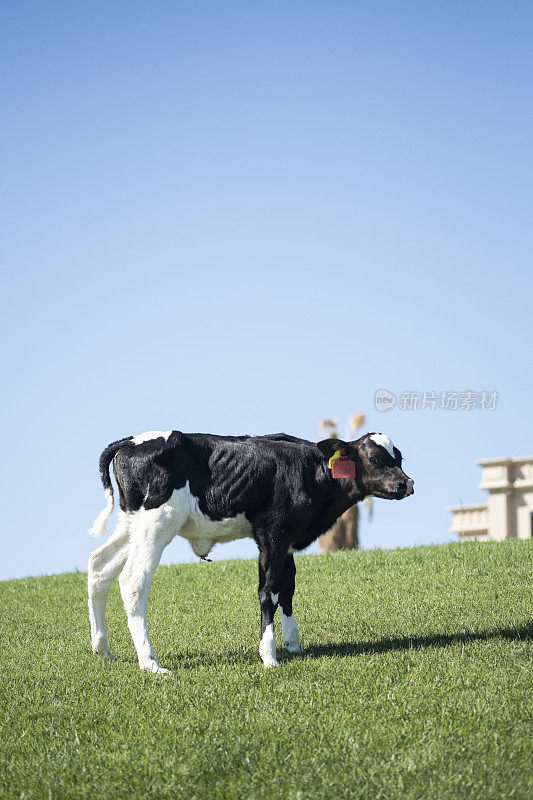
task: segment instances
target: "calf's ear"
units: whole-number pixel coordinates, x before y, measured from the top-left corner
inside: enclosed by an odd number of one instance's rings
[[[318,448],[327,461],[331,458],[337,450],[344,450],[348,448],[348,444],[344,441],[336,438],[329,438],[321,441],[316,444]]]

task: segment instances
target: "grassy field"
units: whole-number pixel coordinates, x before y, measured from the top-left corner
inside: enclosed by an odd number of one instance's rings
[[[265,670],[258,659],[258,611],[255,562],[241,561],[160,567],[153,581],[148,622],[159,663],[174,670],[170,677],[140,674],[116,586],[112,592],[108,616],[111,646],[119,660],[104,664],[90,653],[85,574],[73,574],[0,583],[1,670],[0,795],[2,799],[124,798],[302,800],[325,798],[522,799],[533,797],[531,757],[532,705],[531,639],[533,548],[530,542],[477,544],[299,557],[295,611],[306,653],[303,657],[281,654],[279,669]]]

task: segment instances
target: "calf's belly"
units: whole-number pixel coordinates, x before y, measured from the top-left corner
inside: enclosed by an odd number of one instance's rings
[[[198,498],[190,490],[188,481],[184,487],[174,490],[169,500],[160,507],[149,512],[157,516],[159,524],[173,535],[178,535],[188,540],[195,554],[200,557],[206,557],[215,544],[239,539],[252,537],[252,527],[244,513],[239,513],[235,517],[218,520],[213,520],[200,511]]]
[[[195,554],[200,557],[206,557],[215,544],[252,537],[252,527],[244,514],[240,514],[233,518],[229,518],[218,521],[212,520],[201,514],[190,517],[178,534],[189,541]]]

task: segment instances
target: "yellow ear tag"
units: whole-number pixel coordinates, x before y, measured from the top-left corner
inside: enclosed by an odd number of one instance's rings
[[[333,463],[339,459],[344,454],[344,450],[337,450],[331,458],[329,459],[328,464],[329,469],[333,469]]]

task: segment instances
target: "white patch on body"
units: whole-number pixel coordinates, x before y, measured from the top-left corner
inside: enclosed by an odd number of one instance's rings
[[[159,431],[149,431],[132,437],[133,444],[138,445],[151,440],[163,437],[166,442],[173,431],[171,430],[163,432]]]
[[[108,488],[105,491],[106,500],[107,500],[106,506],[99,514],[88,533],[91,535],[97,537],[102,536],[105,532],[108,520],[114,508],[114,502],[112,490]]]
[[[276,606],[278,602],[279,597],[279,593],[272,593],[271,591],[271,599],[274,606]]]
[[[294,653],[299,652],[303,652],[303,648],[301,646],[297,625],[293,615],[289,616],[285,615],[282,609],[280,609],[283,643],[287,650]]]
[[[265,667],[272,667],[279,666],[279,663],[276,658],[276,643],[273,622],[266,626],[266,627],[261,639],[259,649],[259,653]]]
[[[179,517],[185,513],[185,521],[175,532],[182,537],[188,540],[194,552],[198,557],[205,558],[215,544],[227,542],[252,536],[252,526],[243,513],[217,521],[202,513],[199,507],[199,499],[193,495],[187,482],[185,487],[173,491],[172,495],[165,505],[174,508]]]
[[[382,433],[375,433],[369,437],[378,445],[380,445],[385,448],[390,455],[395,459],[394,451],[394,447],[392,442],[389,437]]]

